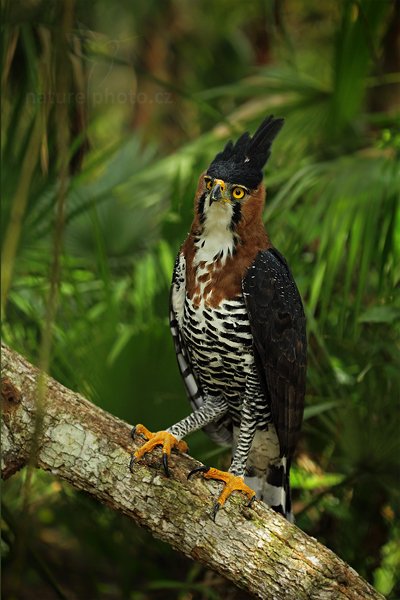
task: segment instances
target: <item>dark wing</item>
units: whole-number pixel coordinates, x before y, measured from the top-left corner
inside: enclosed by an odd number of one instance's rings
[[[294,451],[302,424],[304,405],[307,350],[305,317],[300,295],[286,261],[278,251],[273,248],[259,252],[243,281],[243,290],[253,337],[257,366],[261,380],[271,404],[272,419],[276,429],[280,445],[281,456],[291,457]]]
[[[184,316],[184,305],[186,293],[186,268],[185,259],[181,251],[176,258],[173,274],[170,295],[170,310],[169,315],[170,327],[174,343],[175,351],[180,372],[193,410],[199,409],[204,401],[203,391],[191,363],[190,354],[186,346],[181,326]],[[210,424],[203,428],[213,441],[220,444],[230,444],[232,441],[232,428],[230,418],[223,417],[214,423]]]

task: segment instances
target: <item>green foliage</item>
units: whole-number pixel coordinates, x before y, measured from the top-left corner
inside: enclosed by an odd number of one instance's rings
[[[3,259],[6,285],[3,291],[3,338],[33,362],[38,362],[46,322],[54,331],[49,369],[54,377],[130,423],[143,422],[153,429],[164,428],[187,414],[188,407],[178,373],[167,321],[170,278],[175,255],[189,228],[197,178],[224,141],[272,112],[287,118],[266,171],[268,193],[264,220],[272,241],[288,259],[303,296],[308,320],[309,368],[304,430],[293,475],[294,503],[298,525],[336,551],[391,599],[398,597],[398,526],[400,457],[398,411],[400,303],[395,291],[400,279],[400,146],[398,105],[392,101],[399,89],[400,73],[394,70],[388,31],[396,16],[393,2],[367,0],[319,3],[304,0],[301,9],[291,0],[283,12],[281,3],[202,2],[184,6],[178,1],[138,3],[77,2],[67,50],[59,42],[68,2],[8,3],[5,10],[3,61]],[[35,475],[31,490],[29,530],[31,537],[25,557],[26,579],[36,597],[52,587],[54,597],[63,597],[58,584],[88,598],[219,598],[227,595],[220,581],[212,584],[200,566],[187,563],[122,518],[42,474]],[[60,282],[50,280],[56,244],[54,240],[62,158],[58,136],[57,76],[62,69],[69,75],[68,111],[70,172],[67,183],[63,225]],[[27,531],[15,526],[24,508],[21,503],[22,475],[5,484],[5,545],[10,587],[19,567],[13,558]],[[189,439],[191,453],[203,461],[227,460],[225,454],[200,433]],[[56,318],[49,323],[48,299],[51,283],[58,289]],[[74,577],[69,582],[62,574],[65,561]]]

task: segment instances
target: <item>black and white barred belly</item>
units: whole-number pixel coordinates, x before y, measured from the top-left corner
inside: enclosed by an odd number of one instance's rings
[[[196,379],[202,387],[203,396],[218,397],[223,396],[229,403],[229,413],[234,425],[239,425],[241,420],[241,411],[245,392],[250,398],[258,429],[266,430],[271,418],[268,402],[262,390],[255,364],[252,336],[246,308],[242,297],[224,301],[216,308],[208,307],[203,300],[197,308],[186,295],[183,308],[182,334]]]

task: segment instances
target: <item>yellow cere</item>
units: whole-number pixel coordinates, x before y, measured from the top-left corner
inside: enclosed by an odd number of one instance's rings
[[[223,180],[219,179],[215,179],[213,182],[213,185],[219,185],[221,189],[221,191],[224,191],[225,189],[225,182]]]

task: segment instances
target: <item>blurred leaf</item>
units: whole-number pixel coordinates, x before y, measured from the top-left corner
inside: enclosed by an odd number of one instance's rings
[[[359,322],[364,323],[392,323],[400,319],[400,308],[393,306],[375,306],[366,310],[359,318]]]
[[[295,489],[312,490],[320,488],[327,488],[335,486],[342,482],[344,479],[344,475],[339,473],[311,474],[299,469],[293,469],[291,480],[291,486]]]
[[[341,403],[337,401],[330,401],[324,402],[319,404],[308,406],[304,409],[304,420],[306,420],[338,406]]]

